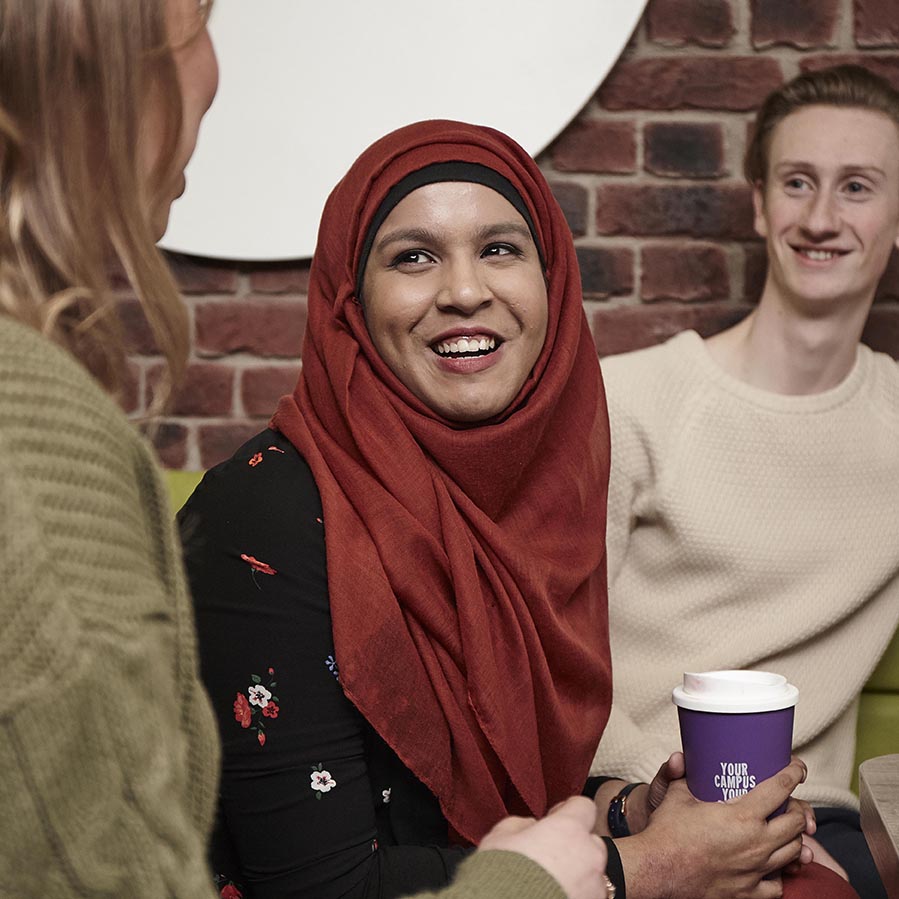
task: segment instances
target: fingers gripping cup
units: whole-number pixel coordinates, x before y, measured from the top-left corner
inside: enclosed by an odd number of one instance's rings
[[[683,684],[673,689],[673,701],[677,705],[685,760],[687,785],[696,798],[706,801],[725,801],[741,795],[786,766],[790,761],[794,710],[799,690],[780,675],[759,671],[724,670],[700,673],[684,673]]]

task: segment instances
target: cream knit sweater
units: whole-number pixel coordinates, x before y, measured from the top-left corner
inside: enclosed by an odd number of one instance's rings
[[[697,333],[688,331],[655,348],[602,360],[612,429],[612,467],[608,521],[610,613],[614,683],[613,712],[592,770],[648,781],[680,741],[671,691],[689,669],[758,668],[783,674],[800,689],[793,745],[809,766],[809,778],[796,794],[819,805],[858,806],[849,786],[853,763],[858,694],[896,629],[899,618],[899,366],[890,358],[860,346],[853,370],[837,388],[813,396],[787,396],[761,391],[729,376],[714,363]]]
[[[211,897],[215,894],[204,857],[214,809],[218,764],[216,726],[198,676],[192,614],[163,484],[150,449],[107,395],[74,359],[33,331],[0,314],[0,767],[0,895],[18,899],[70,897]]]

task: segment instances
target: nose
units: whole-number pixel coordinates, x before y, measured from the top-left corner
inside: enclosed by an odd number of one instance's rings
[[[810,234],[818,237],[831,235],[836,233],[840,230],[839,213],[835,197],[829,190],[817,190],[806,206],[801,223],[804,230]]]
[[[445,275],[438,294],[436,305],[445,311],[457,311],[468,316],[492,301],[492,293],[487,282],[484,266],[479,265],[477,259],[457,259],[444,268]]]

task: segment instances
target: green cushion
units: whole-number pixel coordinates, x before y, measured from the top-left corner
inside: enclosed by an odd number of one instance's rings
[[[899,632],[894,637],[890,645],[865,687],[866,691],[899,693]]]
[[[172,470],[166,470],[165,476],[168,487],[171,506],[173,513],[177,513],[192,493],[203,477],[204,472]]]

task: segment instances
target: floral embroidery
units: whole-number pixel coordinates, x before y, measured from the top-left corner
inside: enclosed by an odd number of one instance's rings
[[[257,684],[249,687],[247,693],[250,704],[258,706],[263,709],[267,706],[272,695],[270,691],[260,684]]]
[[[241,724],[241,727],[245,729],[249,727],[252,719],[252,713],[249,704],[245,695],[241,693],[237,693],[235,702],[233,704],[234,716],[236,721]]]
[[[263,461],[263,456],[261,452],[257,452],[249,459],[248,463],[250,467],[255,467]]]
[[[283,454],[285,453],[285,451],[273,445],[267,448],[268,450],[277,452]]]
[[[382,795],[384,805],[389,804],[391,798],[392,788],[389,788],[382,790]]]
[[[243,894],[237,885],[225,875],[221,874],[216,874],[214,878],[216,888],[220,891],[219,893],[220,899],[243,899]]]
[[[320,524],[323,524],[323,521],[321,517],[316,517],[316,522]]]
[[[262,678],[255,674],[251,675],[251,684],[247,689],[246,694],[238,691],[233,706],[235,720],[245,729],[249,729],[255,732],[259,745],[264,746],[266,742],[265,723],[263,719],[278,719],[280,712],[280,699],[272,693],[278,684],[273,678],[275,670],[269,666],[268,671],[270,679],[267,687],[262,684]]]
[[[339,669],[336,661],[333,654],[329,654],[326,659],[325,663],[331,674],[339,681]]]
[[[310,786],[312,790],[316,791],[316,799],[321,799],[322,794],[328,792],[337,785],[335,781],[328,770],[323,770],[322,762],[317,765],[312,767],[311,782]]]
[[[253,556],[241,553],[240,558],[249,564],[253,570],[269,575],[273,575],[278,574],[276,570],[266,563],[259,561]]]

